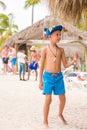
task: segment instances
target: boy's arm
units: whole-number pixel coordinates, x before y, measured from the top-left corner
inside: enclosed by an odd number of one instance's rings
[[[74,55],[74,57],[72,61],[68,63],[67,63],[65,55],[64,49],[61,49],[62,53],[62,59],[64,67],[66,68],[72,65],[77,61],[78,55],[76,52]]]
[[[43,87],[42,76],[43,74],[44,66],[46,55],[46,49],[45,47],[42,51],[41,55],[40,64],[39,79],[39,87],[42,91]]]

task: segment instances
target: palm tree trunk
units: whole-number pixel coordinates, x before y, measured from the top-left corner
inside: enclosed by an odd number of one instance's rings
[[[34,19],[34,5],[32,5],[32,16],[31,21],[31,25],[33,25]]]

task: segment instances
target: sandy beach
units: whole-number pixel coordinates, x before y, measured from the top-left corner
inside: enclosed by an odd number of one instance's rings
[[[7,74],[9,75],[4,75],[0,74],[0,130],[44,130],[42,120],[43,122],[43,109],[44,97],[41,90],[39,90],[38,85],[38,81],[34,81],[33,76],[32,77],[29,81],[19,81],[18,75],[13,75]],[[73,87],[74,88],[67,89],[66,87],[66,96],[67,100],[64,112],[64,115],[67,121],[68,121],[68,125],[63,125],[60,121],[57,116],[58,114],[58,104],[59,102],[57,96],[53,96],[53,100],[50,108],[49,119],[50,130],[87,130],[87,88],[81,89]]]

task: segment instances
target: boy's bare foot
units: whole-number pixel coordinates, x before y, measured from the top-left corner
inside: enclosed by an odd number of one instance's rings
[[[64,119],[63,115],[59,115],[59,117],[63,124],[67,125],[67,121]]]

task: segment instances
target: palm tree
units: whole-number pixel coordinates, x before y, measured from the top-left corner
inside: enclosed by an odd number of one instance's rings
[[[13,32],[17,31],[18,30],[18,26],[12,23],[12,19],[13,20],[12,14],[7,15],[3,14],[0,14],[0,46],[2,46],[2,45],[7,38],[13,34]],[[11,18],[10,19],[10,17],[11,17]]]
[[[6,9],[6,6],[4,2],[0,1],[0,6],[4,9]],[[0,36],[4,30],[0,28]]]
[[[4,2],[0,1],[0,6],[4,9],[6,9],[6,6]]]
[[[33,24],[34,19],[33,21],[34,17],[34,6],[40,2],[42,0],[26,0],[25,3],[24,8],[26,9],[30,7],[31,5],[32,7],[32,15],[31,24]]]

